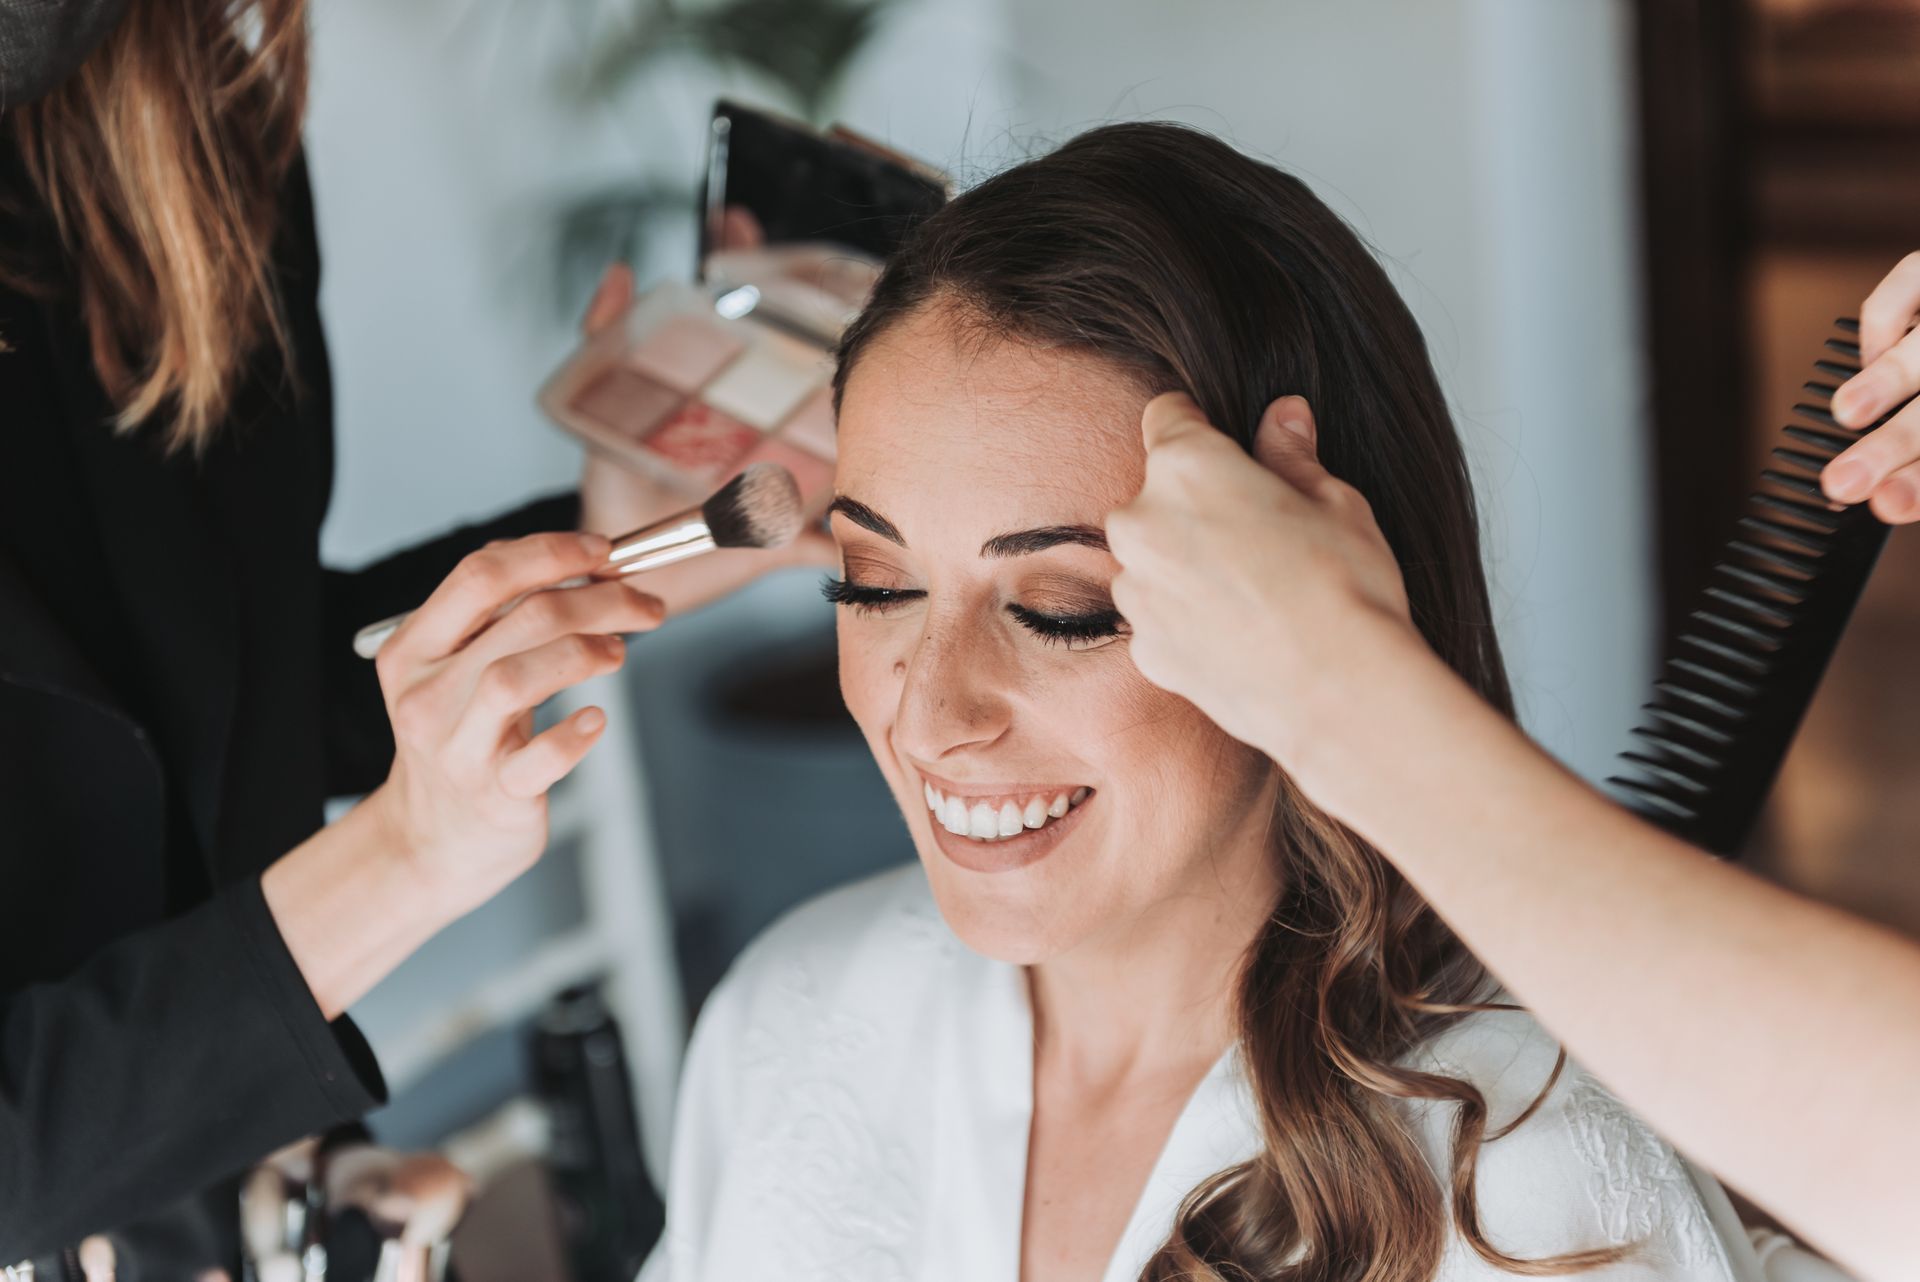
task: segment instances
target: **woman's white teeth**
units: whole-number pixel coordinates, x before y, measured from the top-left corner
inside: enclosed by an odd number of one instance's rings
[[[952,833],[983,841],[999,840],[1018,835],[1026,830],[1037,830],[1053,820],[1061,818],[1092,794],[1089,788],[1081,787],[1051,795],[1041,794],[1029,798],[1023,803],[1013,800],[1002,801],[997,808],[988,801],[970,802],[960,797],[944,797],[932,784],[923,782],[925,800],[933,819]]]

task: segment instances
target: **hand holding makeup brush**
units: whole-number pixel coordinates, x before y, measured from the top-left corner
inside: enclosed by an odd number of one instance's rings
[[[1123,568],[1111,585],[1115,606],[1130,623],[1130,654],[1145,677],[1193,702],[1230,733],[1294,766],[1306,719],[1275,720],[1276,709],[1303,713],[1354,668],[1369,636],[1383,649],[1426,648],[1410,624],[1402,574],[1363,497],[1319,465],[1311,409],[1300,396],[1281,397],[1269,406],[1256,432],[1254,458],[1206,419],[1190,397],[1172,392],[1149,401],[1142,418],[1147,477],[1139,496],[1107,518],[1107,540]]]
[[[610,541],[598,535],[551,532],[490,545],[466,557],[379,651],[376,666],[397,749],[389,778],[349,813],[274,863],[262,877],[262,890],[289,950],[326,1017],[339,1014],[431,935],[492,896],[537,861],[547,841],[547,791],[581,761],[605,727],[605,713],[589,706],[536,735],[533,711],[557,692],[621,667],[626,650],[620,634],[649,631],[665,617],[660,601],[615,578],[565,591],[537,590],[596,570],[609,559]]]

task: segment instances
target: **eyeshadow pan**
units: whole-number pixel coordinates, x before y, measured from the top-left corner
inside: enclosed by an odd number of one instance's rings
[[[644,338],[629,354],[628,361],[637,370],[684,393],[695,392],[739,354],[746,344],[718,326],[696,317],[681,315],[667,318]]]
[[[819,355],[800,344],[771,335],[766,341],[757,342],[706,386],[701,396],[711,405],[762,430],[771,430],[819,385],[823,370]]]
[[[753,428],[701,402],[690,402],[644,441],[645,447],[681,470],[703,481],[714,481],[751,448],[760,436]]]
[[[836,458],[836,447],[831,388],[822,388],[805,402],[781,430],[781,436],[825,461]]]
[[[776,437],[764,438],[735,471],[757,463],[774,463],[787,468],[793,475],[800,491],[804,508],[810,512],[824,508],[826,498],[831,495],[834,472],[833,466],[806,451],[795,448]]]
[[[573,402],[574,409],[612,432],[637,442],[669,415],[684,400],[680,394],[623,367],[613,365],[597,376],[576,395]]]

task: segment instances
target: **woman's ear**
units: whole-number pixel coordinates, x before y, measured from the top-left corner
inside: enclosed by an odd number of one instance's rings
[[[1304,454],[1308,458],[1317,460],[1317,431],[1312,411],[1305,398],[1296,395],[1278,397],[1267,407],[1257,428],[1253,443],[1253,454],[1262,465],[1283,476],[1289,476],[1292,470],[1289,465]]]

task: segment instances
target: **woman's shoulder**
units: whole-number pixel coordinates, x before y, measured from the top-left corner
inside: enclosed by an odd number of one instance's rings
[[[1485,1098],[1489,1139],[1479,1150],[1475,1180],[1481,1226],[1492,1245],[1513,1255],[1531,1258],[1616,1245],[1631,1248],[1618,1264],[1580,1276],[1613,1280],[1697,1279],[1701,1282],[1746,1282],[1757,1275],[1744,1234],[1716,1181],[1690,1164],[1574,1060],[1560,1064],[1561,1046],[1525,1011],[1493,1011],[1468,1016],[1443,1031],[1414,1056],[1411,1065],[1470,1082]],[[1425,1105],[1414,1110],[1417,1131],[1444,1183],[1452,1165],[1452,1105]],[[1455,1238],[1444,1278],[1505,1277]]]

